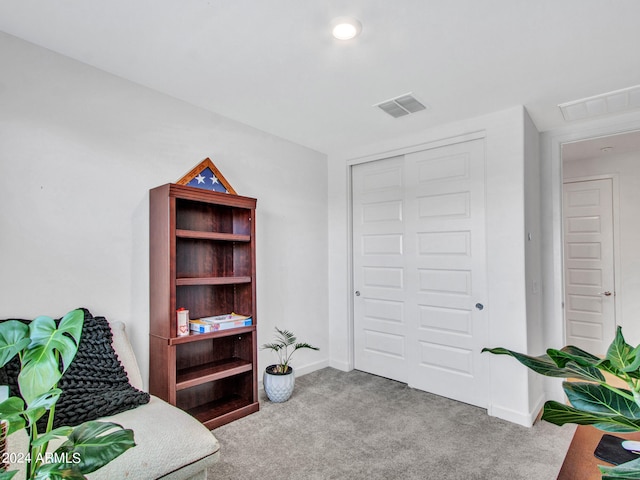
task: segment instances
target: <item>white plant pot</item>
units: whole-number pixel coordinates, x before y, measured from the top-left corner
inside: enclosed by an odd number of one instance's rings
[[[289,367],[289,372],[285,374],[272,374],[267,371],[273,366],[269,366],[265,371],[263,377],[263,383],[264,389],[270,401],[277,403],[286,402],[291,396],[293,392],[295,383],[295,376],[293,368]]]

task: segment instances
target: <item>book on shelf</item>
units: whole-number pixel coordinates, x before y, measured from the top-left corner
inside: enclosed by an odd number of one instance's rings
[[[191,333],[209,333],[224,330],[243,327],[252,325],[252,318],[249,316],[238,315],[234,313],[230,314],[214,316],[191,320],[189,321]]]
[[[209,323],[215,323],[213,324],[221,323],[237,321],[249,319],[252,317],[237,314],[233,312],[232,313],[207,317],[201,317],[199,320]]]

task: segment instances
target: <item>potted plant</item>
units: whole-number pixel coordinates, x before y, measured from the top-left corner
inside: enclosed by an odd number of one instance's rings
[[[50,317],[40,316],[27,324],[17,320],[10,320],[0,323],[0,367],[4,367],[17,354],[21,365],[18,377],[19,396],[12,396],[0,403],[0,419],[7,424],[7,436],[21,429],[26,430],[29,442],[28,451],[16,453],[16,458],[26,463],[26,479],[85,479],[85,475],[97,470],[135,445],[132,431],[110,422],[89,421],[77,426],[53,428],[56,403],[62,392],[56,385],[75,357],[83,328],[84,314],[82,310],[74,310],[63,317],[58,324]],[[47,451],[50,440],[63,437],[68,439],[53,452]],[[18,471],[2,471],[0,475],[0,480],[12,479]],[[38,421],[46,415],[46,428],[40,432]]]
[[[263,344],[262,349],[270,349],[278,356],[278,363],[270,365],[265,369],[263,380],[264,389],[269,399],[273,402],[279,403],[287,401],[290,397],[293,391],[295,383],[295,374],[290,362],[293,353],[299,349],[306,348],[314,350],[320,349],[307,343],[297,343],[297,339],[292,332],[275,327],[276,334],[274,343]]]
[[[592,426],[610,433],[626,433],[640,431],[640,346],[632,347],[626,343],[620,327],[618,326],[614,340],[609,347],[605,357],[601,358],[574,346],[566,346],[560,350],[548,349],[545,355],[537,356],[530,356],[503,348],[486,349],[481,350],[500,355],[510,355],[530,369],[545,376],[576,379],[577,381],[563,381],[563,387],[570,405],[552,401],[545,402],[542,419],[559,426],[569,423]],[[603,479],[640,479],[640,457],[631,461],[614,467],[599,466]],[[623,381],[629,388],[620,388],[607,381],[603,373],[609,374]]]

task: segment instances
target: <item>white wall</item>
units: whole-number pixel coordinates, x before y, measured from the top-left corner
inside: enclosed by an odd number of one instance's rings
[[[617,217],[619,228],[613,235],[619,234],[616,244],[620,249],[618,253],[620,260],[619,266],[620,270],[616,276],[619,282],[616,286],[616,302],[620,309],[616,311],[616,322],[623,327],[623,333],[628,343],[635,345],[640,344],[640,324],[637,319],[640,308],[640,233],[640,223],[638,219],[640,215],[640,147],[637,152],[624,154],[607,154],[602,157],[563,162],[563,174],[566,179],[605,175],[613,175],[617,176],[619,210],[613,214]]]
[[[525,175],[524,182],[525,204],[525,254],[527,317],[527,330],[528,350],[529,354],[538,355],[545,352],[542,312],[542,263],[541,200],[541,189],[540,134],[525,110],[524,125],[524,163]],[[529,393],[530,411],[535,412],[541,409],[545,401],[544,378],[532,371],[528,371],[530,388]]]
[[[0,258],[0,318],[15,317],[29,318],[41,314],[60,316],[74,308],[85,305],[95,314],[126,322],[145,380],[148,374],[148,189],[161,184],[176,181],[209,156],[239,194],[257,198],[257,274],[259,345],[271,340],[274,325],[291,329],[303,340],[321,347],[321,352],[301,351],[293,359],[301,374],[328,364],[329,353],[327,311],[327,158],[319,153],[224,118],[1,33],[0,34]],[[260,370],[273,360],[269,352],[259,352]]]
[[[508,110],[435,128],[424,133],[329,156],[329,263],[329,297],[331,365],[346,370],[353,368],[352,350],[353,338],[351,311],[352,291],[350,272],[350,220],[349,163],[359,159],[373,160],[392,156],[419,145],[433,144],[447,139],[481,131],[485,133],[486,149],[486,202],[488,297],[483,302],[487,307],[490,326],[490,346],[502,346],[524,352],[528,350],[527,331],[525,256],[525,194],[524,190],[525,128],[526,113],[521,106]],[[489,368],[489,413],[521,424],[530,425],[537,414],[531,404],[528,371],[513,359],[486,354],[486,361]]]

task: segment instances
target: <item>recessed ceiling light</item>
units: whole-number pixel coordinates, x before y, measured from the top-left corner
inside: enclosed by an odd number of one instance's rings
[[[332,20],[332,34],[336,39],[343,40],[349,40],[354,38],[361,32],[362,28],[362,24],[356,19],[352,17],[340,17]]]

